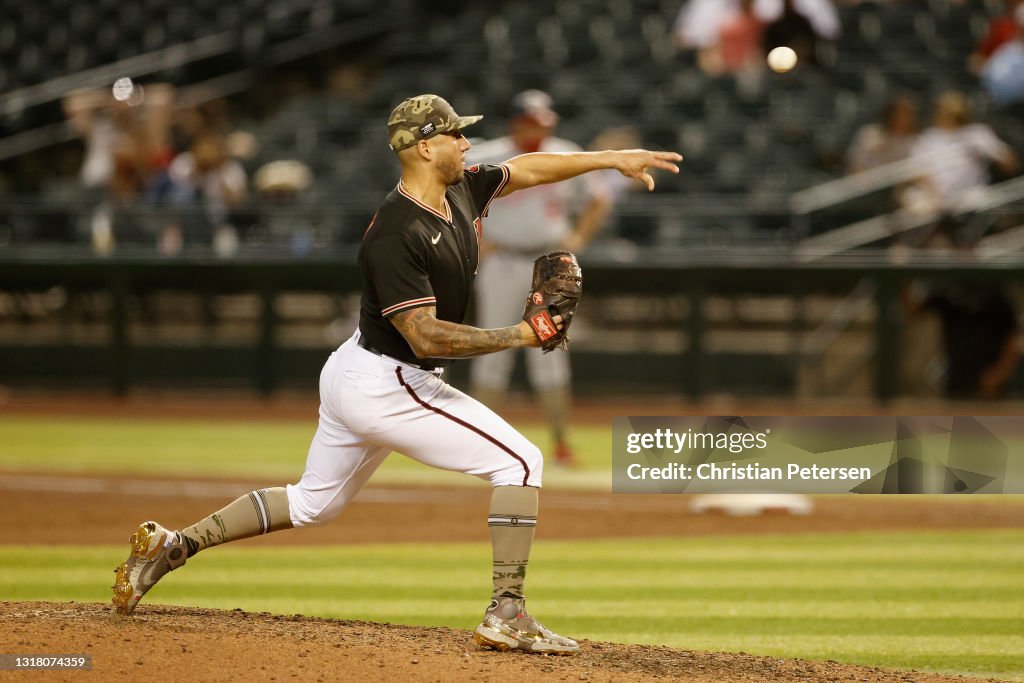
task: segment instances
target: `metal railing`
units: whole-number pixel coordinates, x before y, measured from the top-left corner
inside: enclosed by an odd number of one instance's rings
[[[301,249],[336,249],[359,241],[369,220],[387,190],[342,193],[319,199],[321,190],[283,202],[253,195],[249,201],[230,209],[224,218],[211,217],[201,204],[154,200],[110,201],[93,194],[72,192],[67,200],[20,195],[0,197],[0,250],[39,248],[39,244],[59,243],[65,253],[91,253],[94,220],[110,220],[116,232],[117,249],[158,250],[158,234],[164,226],[179,224],[185,232],[185,251],[209,250],[213,233],[222,224],[235,227],[241,252],[289,251],[291,238],[299,240]],[[754,262],[779,255],[792,262],[811,264],[840,256],[853,262],[871,263],[876,257],[868,245],[928,224],[936,214],[916,214],[906,211],[876,217],[795,243],[790,233],[756,228],[750,219],[752,207],[706,196],[696,198],[680,195],[629,204],[599,235],[588,251],[627,263],[639,257],[652,258],[642,245],[657,245],[655,257],[673,260],[697,251],[738,262]],[[1024,248],[1024,233],[986,236],[979,246],[979,256],[996,261]],[[993,188],[971,204],[983,215],[1001,216],[1008,184],[1015,193],[1024,189],[1024,177]],[[637,220],[654,232],[637,243],[630,240]],[[733,232],[734,220],[743,228]],[[301,242],[307,236],[314,242]]]
[[[133,78],[217,56],[238,49],[240,42],[237,31],[228,31],[161,49],[12,91],[0,97],[0,114],[11,115],[35,106],[60,99],[75,89],[109,87],[119,77]],[[272,66],[300,59],[314,53],[381,33],[391,25],[393,20],[388,17],[372,16],[322,28],[271,46],[261,56],[261,64]],[[175,108],[188,107],[242,92],[251,86],[256,76],[256,69],[246,68],[179,89],[174,104]],[[47,125],[0,139],[0,161],[54,145],[72,140],[77,136],[68,123],[63,122]]]
[[[60,144],[74,140],[79,136],[67,121],[57,122],[2,138],[0,142],[0,161],[32,152],[46,147]],[[250,69],[213,78],[179,89],[175,98],[174,109],[184,109],[246,90],[251,86],[254,76]]]
[[[117,78],[126,77],[132,78],[176,67],[196,61],[226,53],[237,48],[239,44],[238,34],[233,31],[226,31],[187,42],[173,45],[146,53],[14,90],[5,94],[0,102],[0,113],[9,116],[17,114],[28,108],[60,99],[75,89],[103,87],[109,87]]]
[[[956,146],[947,149],[889,164],[843,178],[830,181],[794,194],[791,199],[794,225],[804,237],[800,241],[796,252],[799,259],[809,261],[829,257],[844,251],[857,248],[931,224],[944,214],[939,209],[919,210],[901,209],[835,228],[810,237],[810,213],[880,190],[892,187],[918,178],[929,166],[947,161],[963,154]],[[990,211],[1024,199],[1024,177],[1018,177],[983,189],[968,196],[952,213],[959,216]]]
[[[813,212],[913,180],[921,176],[931,166],[948,160],[960,154],[956,148],[949,148],[891,163],[822,183],[794,193],[790,200],[790,206],[795,218],[800,219]]]
[[[1024,224],[981,239],[976,248],[977,257],[984,261],[988,261],[1024,250]]]

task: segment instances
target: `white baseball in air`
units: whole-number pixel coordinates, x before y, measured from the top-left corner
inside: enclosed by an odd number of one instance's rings
[[[784,73],[790,71],[797,65],[798,59],[796,54],[792,48],[785,46],[780,46],[771,50],[767,56],[767,62],[769,67],[774,71],[778,73]]]
[[[134,89],[134,85],[131,78],[125,77],[117,79],[113,85],[112,92],[114,98],[119,101],[127,101],[131,96]]]

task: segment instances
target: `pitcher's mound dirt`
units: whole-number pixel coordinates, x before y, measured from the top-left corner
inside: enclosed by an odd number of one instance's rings
[[[133,617],[116,616],[108,605],[88,603],[0,602],[0,639],[5,654],[93,655],[92,671],[32,672],[31,680],[199,680],[210,681],[273,680],[328,681],[347,680],[481,681],[496,680],[533,681],[632,681],[669,680],[711,682],[846,681],[937,682],[969,679],[834,663],[778,659],[744,654],[699,652],[660,647],[581,641],[582,653],[569,658],[486,651],[473,644],[470,632],[443,628],[426,628],[244,612],[143,605]],[[0,679],[25,678],[25,673],[0,672]]]

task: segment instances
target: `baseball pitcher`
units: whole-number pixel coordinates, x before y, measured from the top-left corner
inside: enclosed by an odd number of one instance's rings
[[[537,264],[535,281],[519,283],[526,306],[521,321],[501,328],[481,329],[463,324],[478,262],[484,222],[490,202],[525,188],[562,181],[597,169],[613,168],[654,188],[648,168],[678,172],[679,154],[641,150],[559,154],[525,154],[496,165],[466,167],[464,158],[471,146],[461,131],[482,116],[458,116],[449,103],[437,95],[419,95],[399,103],[386,122],[390,147],[401,161],[401,179],[384,200],[365,233],[359,256],[363,285],[359,328],[327,359],[320,376],[320,420],[308,452],[305,471],[297,483],[253,491],[185,529],[171,531],[152,521],[143,522],[131,537],[129,558],[114,571],[113,602],[118,613],[132,614],[142,597],[165,575],[212,546],[279,530],[322,524],[337,516],[393,450],[426,464],[485,478],[494,486],[488,518],[493,548],[493,589],[490,603],[474,637],[480,645],[494,649],[556,654],[578,653],[578,644],[543,627],[525,608],[524,583],[537,517],[543,462],[538,449],[490,409],[444,382],[444,370],[453,360],[521,347],[553,348],[562,343],[582,288],[582,275],[571,253],[558,253]]]

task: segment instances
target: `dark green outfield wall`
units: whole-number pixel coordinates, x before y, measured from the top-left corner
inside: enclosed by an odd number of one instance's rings
[[[343,293],[359,291],[360,277],[351,254],[323,260],[178,258],[174,259],[123,256],[108,258],[0,253],[0,292],[42,291],[59,285],[69,292],[107,291],[111,304],[102,322],[107,330],[104,343],[33,343],[8,334],[0,343],[0,383],[56,387],[104,387],[118,394],[134,386],[243,387],[266,394],[283,387],[313,388],[321,365],[334,346],[328,339],[320,348],[285,348],[279,343],[274,304],[279,292],[308,291]],[[865,279],[876,284],[874,394],[882,399],[898,395],[902,321],[900,294],[903,284],[915,278],[1016,282],[1024,275],[1024,264],[1009,261],[984,267],[972,262],[937,260],[892,264],[877,258],[853,257],[795,264],[789,256],[766,251],[735,256],[651,253],[629,263],[583,258],[586,294],[678,294],[691,303],[680,325],[687,341],[681,353],[613,352],[578,349],[572,354],[577,393],[670,391],[698,397],[714,390],[759,395],[788,395],[794,390],[798,358],[768,350],[724,353],[707,352],[708,323],[700,303],[709,295],[772,294],[798,299],[809,294],[843,294]],[[144,346],[129,338],[126,305],[137,295],[157,290],[181,290],[205,293],[249,292],[258,294],[261,302],[260,329],[253,342],[243,346],[206,343],[183,346],[161,341]],[[468,364],[458,362],[449,375],[456,385],[464,381]]]

